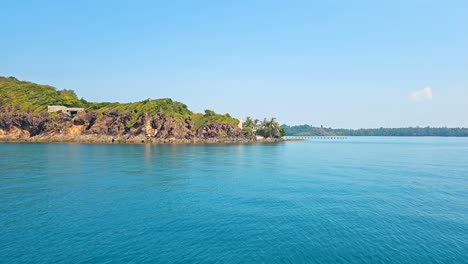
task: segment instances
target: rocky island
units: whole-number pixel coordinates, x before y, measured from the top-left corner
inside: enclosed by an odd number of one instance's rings
[[[19,80],[13,77],[0,77],[0,141],[29,142],[59,142],[102,143],[239,143],[258,142],[258,137],[243,130],[241,122],[227,114],[221,115],[207,109],[204,114],[191,112],[185,104],[168,99],[147,100],[133,103],[94,103],[78,98],[73,90],[58,90],[51,86],[37,84]],[[278,141],[280,137],[269,138],[261,141]]]

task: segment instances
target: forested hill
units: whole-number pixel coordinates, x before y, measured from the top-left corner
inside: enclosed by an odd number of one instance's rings
[[[205,114],[195,113],[189,110],[185,104],[167,98],[150,100],[151,99],[131,103],[101,102],[97,103],[93,102],[89,102],[82,98],[80,100],[73,90],[59,90],[51,86],[38,84],[26,81],[21,81],[13,77],[4,77],[0,76],[0,107],[4,110],[8,109],[9,112],[30,113],[40,114],[47,111],[47,105],[61,105],[69,107],[83,107],[88,111],[92,111],[98,114],[106,113],[124,113],[130,116],[130,120],[126,124],[132,126],[138,118],[143,114],[159,114],[174,117],[180,120],[184,120],[188,118],[193,121],[196,128],[211,123],[223,123],[235,126],[240,122],[228,114],[222,115],[209,110]]]
[[[432,127],[419,127],[397,128],[360,129],[335,129],[331,128],[315,127],[308,125],[290,126],[286,125],[282,125],[286,132],[286,136],[426,136],[449,137],[468,137],[468,128],[456,128],[438,127],[440,128]]]
[[[85,99],[81,99],[71,90],[58,90],[52,86],[36,84],[31,82],[21,81],[13,77],[0,77],[0,141],[15,141],[30,140],[53,141],[104,142],[111,141],[131,142],[157,142],[174,141],[183,143],[190,142],[206,142],[217,141],[234,142],[256,140],[253,136],[245,135],[238,126],[240,121],[227,114],[217,114],[211,110],[207,110],[203,113],[196,113],[189,110],[185,104],[166,98],[129,103],[89,102]],[[60,111],[49,113],[47,108],[51,105],[83,108],[79,112],[72,114]]]

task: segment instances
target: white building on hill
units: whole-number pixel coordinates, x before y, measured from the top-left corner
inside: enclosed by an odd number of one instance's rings
[[[79,112],[84,111],[84,108],[70,108],[65,106],[61,106],[53,105],[52,106],[48,106],[48,112],[50,113],[62,111],[60,112],[65,113],[71,115],[75,115]]]

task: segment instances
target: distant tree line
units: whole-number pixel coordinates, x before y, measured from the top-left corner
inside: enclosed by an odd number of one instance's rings
[[[308,125],[291,126],[283,125],[280,127],[284,129],[287,136],[426,136],[449,137],[468,137],[468,128],[458,128],[436,127],[419,127],[397,128],[388,128],[366,129],[335,129],[331,128],[315,127]]]
[[[252,135],[261,136],[267,138],[279,138],[284,136],[286,132],[284,128],[281,127],[275,118],[269,118],[271,119],[264,118],[262,122],[258,119],[254,119],[248,116],[243,124],[243,133],[248,135]]]

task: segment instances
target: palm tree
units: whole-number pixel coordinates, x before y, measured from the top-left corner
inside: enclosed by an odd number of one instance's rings
[[[278,138],[282,136],[282,129],[279,124],[276,120],[276,118],[272,118],[270,119],[264,118],[262,122],[257,119],[253,120],[251,117],[247,117],[244,123],[243,122],[244,132],[253,135],[258,135],[262,136],[266,138]]]
[[[260,133],[258,134],[264,137],[268,137],[269,122],[268,121],[265,117],[264,120],[260,122],[259,129],[258,133]]]
[[[265,125],[266,125],[265,134],[268,137],[272,137],[277,138],[281,137],[281,128],[279,124],[276,120],[276,118],[271,118],[270,120],[266,120]]]
[[[278,122],[277,123],[276,118],[272,118],[270,121],[270,128],[271,136],[276,137],[274,138],[279,138],[281,134],[280,131],[280,126]]]
[[[245,128],[249,128],[253,129],[255,125],[254,122],[251,117],[247,117],[244,123],[243,122],[243,127]]]
[[[257,131],[259,129],[259,125],[260,123],[259,119],[256,119],[253,121],[254,125],[254,131]]]
[[[255,124],[251,117],[247,117],[244,123],[243,124],[243,132],[246,134],[252,135],[254,134]]]

